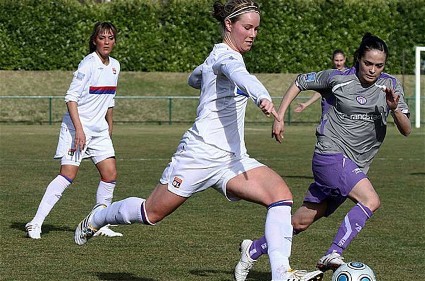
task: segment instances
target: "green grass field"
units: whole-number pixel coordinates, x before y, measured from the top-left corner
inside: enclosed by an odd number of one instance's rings
[[[52,159],[56,147],[59,126],[0,125],[0,187],[1,268],[0,280],[69,280],[198,281],[232,281],[233,267],[239,258],[238,245],[243,238],[254,238],[263,234],[265,208],[246,202],[229,203],[215,191],[208,190],[195,196],[155,228],[141,225],[120,226],[115,228],[125,235],[120,238],[94,238],[85,246],[74,245],[73,233],[76,226],[93,206],[99,176],[90,161],[84,162],[77,178],[47,218],[43,227],[42,239],[37,241],[25,238],[24,226],[34,215],[46,186],[59,171],[59,163]],[[384,145],[372,165],[369,176],[382,200],[382,206],[345,253],[346,261],[357,260],[365,262],[375,270],[379,281],[425,280],[425,252],[423,203],[425,199],[425,129],[415,129],[408,138],[403,137],[390,125]],[[146,197],[155,185],[187,126],[119,125],[115,126],[114,138],[119,176],[114,200],[132,196]],[[314,126],[288,126],[284,144],[277,144],[270,137],[270,125],[246,127],[246,140],[249,154],[275,169],[289,184],[294,194],[295,208],[299,206],[305,191],[312,179],[310,167],[312,151],[315,142]],[[313,269],[317,260],[328,247],[340,222],[352,203],[347,201],[332,217],[318,221],[309,230],[294,238],[291,263],[294,268]],[[248,281],[270,280],[268,257],[264,256],[258,261],[249,276]],[[324,280],[331,281],[331,274],[326,272]]]

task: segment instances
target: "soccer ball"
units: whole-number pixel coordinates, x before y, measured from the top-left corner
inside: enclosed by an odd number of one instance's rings
[[[332,277],[332,281],[376,281],[375,275],[373,271],[370,267],[365,264],[361,262],[350,262],[340,266],[334,273]]]

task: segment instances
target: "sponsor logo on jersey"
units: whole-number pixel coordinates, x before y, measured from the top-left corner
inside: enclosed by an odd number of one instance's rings
[[[306,74],[306,78],[305,79],[306,82],[312,82],[316,80],[316,74],[317,73],[314,72]]]
[[[116,70],[117,69],[113,68],[112,69],[113,74],[116,74]]]
[[[68,151],[68,155],[72,157],[73,156],[74,156],[76,149],[69,149]]]
[[[361,96],[357,96],[356,99],[358,103],[362,105],[366,104],[367,100],[365,97]]]
[[[357,120],[374,121],[382,118],[382,116],[381,115],[373,114],[369,114],[365,113],[363,114],[353,114],[349,116],[351,120]]]
[[[174,177],[172,184],[175,188],[180,188],[181,185],[183,180],[178,177]]]
[[[76,79],[82,81],[84,79],[85,75],[84,73],[78,72],[76,76]]]

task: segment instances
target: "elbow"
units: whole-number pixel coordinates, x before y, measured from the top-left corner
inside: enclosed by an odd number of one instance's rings
[[[411,128],[408,129],[403,131],[402,134],[403,136],[408,137],[411,133],[412,129],[411,131]]]
[[[404,126],[401,126],[398,128],[400,133],[404,136],[406,137],[410,135],[412,131],[411,124],[409,123]]]

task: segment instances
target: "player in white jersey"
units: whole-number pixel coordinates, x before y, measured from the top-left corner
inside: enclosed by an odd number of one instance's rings
[[[282,141],[284,130],[284,119],[285,113],[290,104],[302,90],[314,90],[323,94],[325,98],[333,97],[329,108],[323,112],[321,121],[316,130],[317,141],[312,163],[314,179],[305,196],[303,204],[291,218],[295,234],[303,231],[320,218],[330,216],[348,198],[356,204],[346,215],[337,232],[331,245],[323,257],[319,259],[317,266],[321,271],[334,270],[344,263],[342,253],[363,228],[366,222],[380,206],[380,199],[367,176],[368,169],[385,138],[388,114],[392,115],[396,126],[402,135],[408,136],[411,131],[408,107],[404,100],[404,93],[400,82],[394,77],[383,72],[388,55],[387,44],[381,39],[368,33],[364,37],[354,56],[355,66],[342,72],[337,70],[327,70],[299,75],[296,80],[289,88],[283,98],[278,113],[280,118],[274,122],[272,133],[278,142]],[[249,258],[255,260],[267,252],[268,242],[266,236],[253,241],[244,240]]]
[[[323,99],[321,94],[317,92],[316,92],[305,102],[297,104],[299,105],[293,110],[298,113],[303,111],[309,106],[318,100],[322,98],[321,105],[322,109],[322,113],[327,110],[328,106],[327,107],[328,102],[324,97]],[[338,49],[335,49],[332,55],[332,60],[333,68],[338,70],[343,72],[346,68],[346,58],[345,54],[342,50]]]
[[[193,125],[183,136],[170,162],[163,172],[159,183],[147,199],[132,197],[113,203],[108,207],[101,205],[95,206],[92,211],[78,226],[75,232],[75,242],[80,245],[84,244],[96,233],[97,229],[107,224],[122,224],[141,223],[147,225],[154,225],[172,213],[189,198],[194,194],[211,187],[223,194],[230,201],[243,199],[261,204],[267,208],[265,227],[265,234],[270,244],[269,251],[273,281],[302,280],[319,280],[323,274],[319,271],[308,272],[291,269],[289,263],[292,235],[291,217],[292,195],[287,185],[276,172],[247,155],[244,139],[244,125],[245,111],[248,100],[252,99],[265,115],[272,115],[276,113],[269,93],[256,77],[248,73],[242,55],[250,50],[255,39],[260,22],[260,14],[258,4],[250,0],[230,0],[224,4],[215,1],[213,15],[220,22],[223,33],[223,43],[216,44],[204,62],[193,71],[188,80],[189,85],[200,90],[200,100],[197,112],[197,117]]]
[[[41,239],[41,228],[44,220],[61,197],[63,193],[76,177],[82,158],[90,158],[98,170],[101,178],[97,190],[96,203],[107,205],[111,204],[117,176],[115,154],[111,138],[113,125],[113,113],[114,101],[120,68],[119,62],[110,56],[116,41],[117,30],[113,24],[108,22],[100,22],[95,25],[89,41],[89,53],[80,63],[74,74],[72,81],[65,97],[65,101],[68,109],[63,117],[56,154],[54,158],[61,160],[60,172],[58,176],[50,182],[40,203],[36,214],[32,220],[26,224],[27,236],[33,239]],[[122,234],[111,230],[108,225],[97,233],[104,236],[122,236]]]

